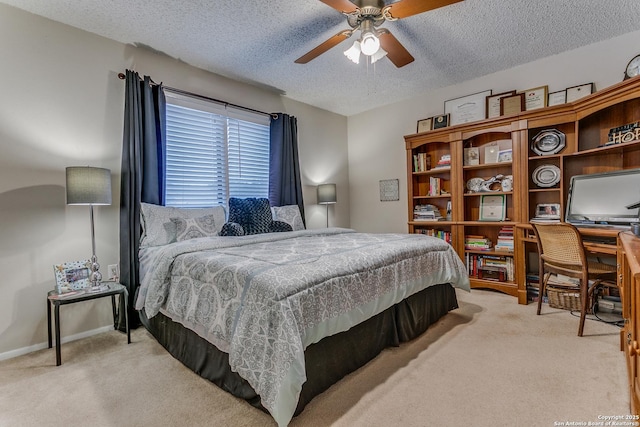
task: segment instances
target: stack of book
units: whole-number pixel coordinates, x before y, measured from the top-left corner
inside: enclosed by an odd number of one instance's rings
[[[513,226],[503,226],[500,230],[498,234],[495,250],[502,250],[506,251],[513,252],[514,248],[514,239]]]
[[[476,235],[465,235],[465,249],[472,250],[488,250],[492,248],[492,243],[490,239],[484,236]]]
[[[414,221],[441,221],[446,220],[442,216],[439,210],[436,206],[429,204],[424,205],[417,205],[415,206],[413,215]]]
[[[451,165],[451,156],[450,154],[446,154],[441,156],[437,163],[436,168],[449,168]]]

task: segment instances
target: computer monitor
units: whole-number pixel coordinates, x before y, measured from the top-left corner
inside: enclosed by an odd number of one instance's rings
[[[575,224],[627,225],[639,221],[640,185],[640,169],[631,169],[612,172],[573,176],[571,179],[566,211],[565,221]]]

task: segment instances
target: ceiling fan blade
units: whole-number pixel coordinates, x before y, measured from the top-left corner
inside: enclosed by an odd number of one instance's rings
[[[322,2],[342,13],[351,13],[357,10],[357,6],[349,0],[319,0]]]
[[[464,0],[401,0],[392,4],[391,4],[387,10],[392,17],[397,19],[404,18],[431,10],[450,5]]]
[[[296,63],[305,64],[337,45],[351,36],[354,30],[345,30],[333,36],[327,40],[304,55],[294,61]]]
[[[394,36],[386,29],[381,28],[378,35],[380,41],[381,47],[387,52],[387,56],[396,67],[400,68],[414,61],[414,58]]]

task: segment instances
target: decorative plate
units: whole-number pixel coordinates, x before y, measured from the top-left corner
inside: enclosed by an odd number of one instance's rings
[[[535,184],[539,187],[551,187],[559,183],[560,179],[560,170],[557,166],[553,165],[541,165],[535,169],[532,175],[532,179]]]
[[[477,178],[472,178],[468,180],[466,185],[468,190],[471,192],[479,192],[481,188],[481,185],[486,181],[482,178],[476,177]]]
[[[534,138],[531,145],[532,151],[541,156],[555,154],[561,151],[565,146],[565,134],[555,129],[541,130]]]

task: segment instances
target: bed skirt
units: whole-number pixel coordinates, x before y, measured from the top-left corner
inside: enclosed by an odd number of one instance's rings
[[[348,374],[356,370],[374,358],[386,347],[395,346],[415,338],[424,332],[444,315],[458,306],[454,288],[449,283],[428,287],[347,331],[327,337],[316,343],[309,346],[305,351],[305,359],[307,380],[304,384],[299,399],[295,415],[299,414],[312,399]],[[229,356],[191,330],[165,316],[161,312],[149,320],[140,310],[140,321],[170,354],[199,375],[211,381],[221,388],[263,410],[259,397],[247,381],[229,368]]]

